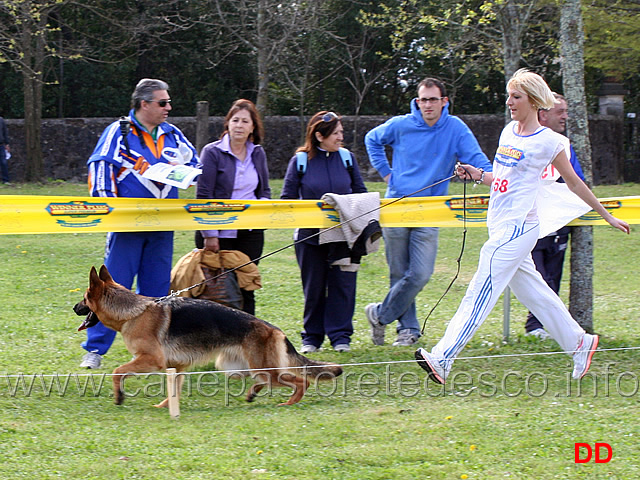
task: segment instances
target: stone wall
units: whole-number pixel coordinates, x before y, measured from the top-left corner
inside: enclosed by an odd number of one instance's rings
[[[81,182],[86,180],[86,162],[104,128],[115,119],[109,118],[68,118],[64,119],[45,119],[42,123],[42,142],[46,178]],[[594,184],[616,184],[623,181],[623,124],[619,117],[596,115],[590,118],[590,133],[593,151]],[[264,146],[268,156],[271,178],[283,178],[287,165],[297,146],[301,144],[302,134],[307,118],[270,116],[265,119],[266,136]],[[355,117],[344,117],[345,146],[354,152],[366,180],[381,180],[376,171],[369,164],[363,144],[364,134],[372,128],[384,122],[388,117],[378,116],[362,116],[357,119],[357,126]],[[461,119],[471,127],[487,157],[493,159],[500,132],[504,124],[504,117],[500,115],[460,115]],[[11,140],[12,157],[9,161],[11,181],[24,182],[25,161],[24,121],[8,119],[7,123]],[[169,120],[180,128],[195,145],[196,117],[173,117]],[[217,139],[222,131],[223,117],[211,117],[209,124],[210,141]]]

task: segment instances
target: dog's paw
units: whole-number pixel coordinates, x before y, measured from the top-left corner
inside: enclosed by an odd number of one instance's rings
[[[114,403],[117,405],[121,405],[125,402],[124,401],[125,396],[123,391],[118,391],[114,398]]]

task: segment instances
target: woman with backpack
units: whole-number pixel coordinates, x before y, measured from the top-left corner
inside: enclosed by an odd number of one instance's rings
[[[342,352],[349,351],[353,327],[352,321],[355,305],[357,271],[348,271],[337,265],[332,265],[336,252],[332,243],[320,244],[318,236],[319,229],[301,228],[295,231],[295,251],[300,270],[305,301],[301,353],[311,353],[319,350],[326,336],[336,351]],[[312,116],[308,123],[304,143],[289,162],[281,195],[281,199],[320,199],[326,192],[342,195],[367,192],[356,161],[348,150],[341,148],[343,140],[343,128],[340,116],[333,112],[321,111]]]

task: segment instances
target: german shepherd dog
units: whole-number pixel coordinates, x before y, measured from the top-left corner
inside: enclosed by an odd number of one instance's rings
[[[280,329],[245,312],[227,307],[212,301],[181,297],[157,299],[136,294],[115,282],[103,264],[98,275],[94,266],[90,270],[89,286],[82,300],[73,307],[78,316],[87,316],[77,331],[93,326],[100,321],[106,326],[121,333],[127,349],[134,357],[131,361],[114,369],[113,383],[115,404],[122,404],[124,400],[124,379],[128,374],[161,371],[172,367],[181,372],[192,366],[205,365],[214,360],[217,368],[237,375],[239,370],[251,369],[251,372],[239,372],[244,376],[250,375],[257,380],[249,389],[246,400],[252,402],[265,385],[293,387],[293,394],[284,405],[292,405],[300,401],[309,385],[308,378],[331,379],[342,374],[342,368],[336,364],[312,361],[299,353]],[[179,375],[177,386],[178,396],[183,382],[183,376]],[[155,406],[167,407],[168,398]]]

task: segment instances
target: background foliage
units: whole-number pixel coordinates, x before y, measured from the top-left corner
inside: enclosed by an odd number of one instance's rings
[[[41,65],[29,65],[27,70],[45,82],[42,98],[42,117],[67,117],[118,116],[128,109],[130,91],[139,78],[150,76],[168,80],[175,100],[173,115],[193,115],[196,101],[209,100],[212,115],[224,114],[232,100],[242,96],[264,102],[265,113],[276,115],[308,114],[326,107],[344,114],[394,114],[405,111],[418,81],[429,74],[446,80],[456,113],[501,113],[504,108],[504,71],[500,20],[509,17],[514,8],[532,7],[521,37],[521,64],[542,73],[554,89],[562,91],[558,50],[559,0],[510,0],[422,1],[309,0],[283,3],[276,0],[201,1],[171,0],[125,2],[121,0],[49,1],[7,0],[0,7],[0,115],[11,118],[23,118],[24,70],[21,53],[32,45],[20,45],[21,32],[18,28],[28,16],[48,19],[45,26],[35,23],[32,38],[43,38],[46,43]],[[583,0],[586,31],[587,87],[589,103],[595,109],[594,94],[606,76],[623,81],[630,93],[627,108],[635,112],[640,45],[636,34],[640,16],[637,2],[630,0]]]

